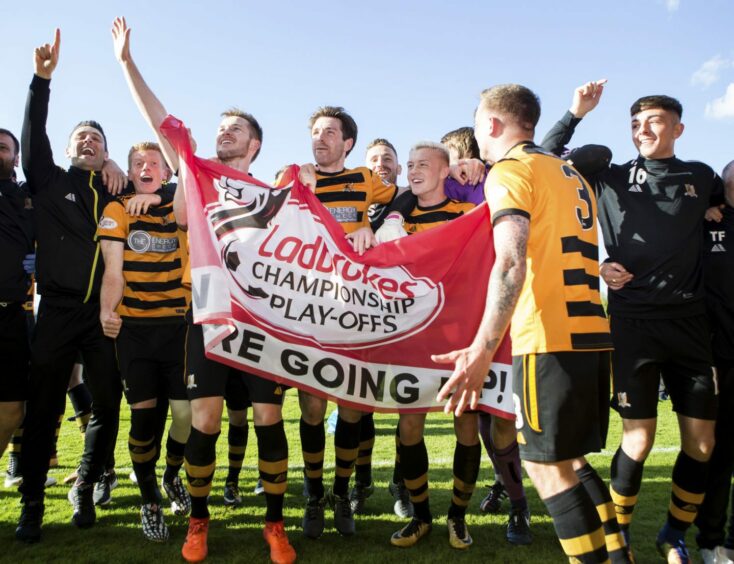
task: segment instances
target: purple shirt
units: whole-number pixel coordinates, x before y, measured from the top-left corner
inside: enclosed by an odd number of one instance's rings
[[[462,185],[451,176],[444,181],[444,189],[446,196],[454,200],[472,203],[476,205],[479,205],[485,202],[484,190],[483,189],[485,184],[481,183],[474,185],[470,184]]]

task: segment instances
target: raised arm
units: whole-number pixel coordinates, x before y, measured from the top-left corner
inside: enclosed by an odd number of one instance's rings
[[[168,114],[165,108],[145,82],[130,53],[130,36],[131,30],[127,25],[125,19],[117,17],[113,23],[112,32],[115,55],[119,62],[133,98],[141,113],[154,132],[168,164],[172,171],[177,172],[179,168],[178,158],[176,153],[160,131],[160,126]]]
[[[496,258],[490,275],[485,310],[477,333],[471,345],[467,348],[432,357],[435,363],[454,364],[454,370],[450,378],[441,389],[438,396],[439,401],[443,401],[453,392],[445,407],[447,413],[453,411],[458,416],[467,408],[476,409],[487,374],[493,358],[507,330],[515,307],[525,280],[526,272],[526,253],[530,224],[526,217],[519,215],[505,215],[496,220],[493,230]]]
[[[560,156],[572,137],[576,127],[583,117],[597,107],[602,95],[607,79],[587,82],[575,89],[570,109],[548,132],[541,143],[542,147],[548,151]]]
[[[21,136],[22,152],[22,166],[31,191],[34,194],[48,185],[49,178],[55,169],[52,152],[46,129],[50,91],[50,81],[53,73],[58,63],[61,39],[60,30],[56,29],[53,44],[45,44],[35,49],[34,54],[34,75],[28,93]]]

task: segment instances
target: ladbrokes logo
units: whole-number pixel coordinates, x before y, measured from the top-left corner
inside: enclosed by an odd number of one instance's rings
[[[337,344],[354,348],[365,348],[404,338],[419,331],[435,318],[444,303],[443,287],[430,280],[413,278],[403,267],[378,268],[350,261],[332,240],[325,226],[293,200],[286,201],[287,192],[257,189],[237,210],[228,202],[222,202],[208,214],[219,239],[223,260],[232,283],[230,289],[234,298],[263,324],[290,335],[316,341],[322,345]]]

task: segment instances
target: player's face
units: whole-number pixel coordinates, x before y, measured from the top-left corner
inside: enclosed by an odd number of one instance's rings
[[[168,170],[161,153],[156,150],[143,150],[134,152],[131,158],[130,169],[128,172],[128,178],[132,181],[137,194],[148,194],[153,193],[159,189],[167,175]]]
[[[643,157],[651,159],[668,158],[674,156],[674,148],[675,140],[683,133],[683,126],[674,112],[657,108],[641,110],[632,119],[631,126],[633,143]]]
[[[252,138],[249,126],[245,119],[237,116],[226,116],[220,123],[216,139],[216,147],[217,157],[222,161],[227,161],[246,157],[251,147],[251,143],[258,141]]]
[[[474,134],[480,150],[480,155],[481,159],[488,163],[492,164],[502,157],[502,155],[495,155],[496,151],[495,146],[494,139],[491,134],[492,132],[492,124],[495,117],[487,108],[480,106],[475,113],[475,117]]]
[[[369,149],[366,155],[366,166],[379,176],[384,180],[392,184],[396,184],[398,175],[400,174],[401,168],[397,160],[397,156],[391,148],[385,145],[376,145]]]
[[[15,153],[15,146],[12,138],[6,134],[0,134],[0,179],[8,179],[13,176],[14,168],[18,166],[18,154]]]
[[[69,141],[67,149],[67,154],[71,160],[72,165],[85,170],[100,170],[107,156],[103,134],[97,129],[90,126],[83,126],[74,130]]]
[[[315,161],[320,168],[337,167],[343,167],[343,161],[345,160],[347,151],[350,150],[353,144],[353,139],[344,140],[341,121],[333,117],[319,117],[315,122],[312,128],[311,134],[312,140],[312,149]]]
[[[413,194],[417,196],[426,196],[434,193],[438,190],[443,187],[443,182],[447,178],[449,171],[449,167],[445,160],[437,150],[426,148],[411,151],[407,165],[407,175],[410,188]]]

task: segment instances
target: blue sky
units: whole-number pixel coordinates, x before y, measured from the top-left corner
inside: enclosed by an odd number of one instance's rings
[[[574,87],[588,80],[605,77],[610,80],[600,107],[581,124],[573,145],[594,142],[610,145],[618,163],[636,155],[629,137],[628,106],[639,96],[656,93],[672,94],[683,102],[686,130],[676,147],[679,158],[703,160],[719,171],[734,155],[731,139],[734,122],[734,45],[730,42],[734,4],[728,0],[647,0],[542,2],[444,1],[303,2],[167,1],[53,2],[46,1],[2,3],[0,15],[3,43],[2,68],[4,72],[0,125],[20,133],[27,86],[33,73],[32,54],[34,46],[52,40],[54,26],[62,29],[61,59],[52,83],[49,131],[57,164],[68,164],[63,152],[70,129],[81,119],[98,119],[107,132],[111,156],[124,168],[129,145],[152,137],[133,103],[112,50],[110,27],[115,15],[125,15],[132,30],[132,53],[148,82],[167,108],[191,126],[202,156],[211,156],[220,112],[233,105],[254,113],[265,130],[263,149],[251,172],[265,181],[284,163],[311,161],[307,116],[319,105],[343,105],[355,118],[360,128],[358,142],[346,164],[362,165],[365,145],[377,136],[393,140],[403,161],[411,144],[423,139],[438,140],[446,131],[471,123],[480,90],[494,84],[516,81],[532,88],[541,97],[543,113],[538,130],[538,140],[569,106]]]

